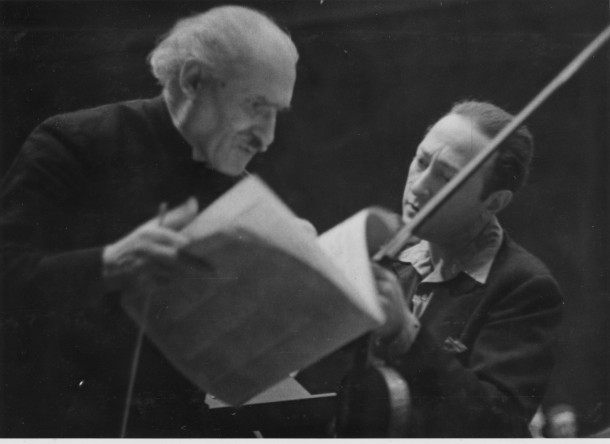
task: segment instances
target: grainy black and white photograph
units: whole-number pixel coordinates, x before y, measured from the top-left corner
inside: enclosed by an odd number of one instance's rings
[[[79,0],[0,0],[0,438],[545,438],[610,437],[610,2],[606,0]]]

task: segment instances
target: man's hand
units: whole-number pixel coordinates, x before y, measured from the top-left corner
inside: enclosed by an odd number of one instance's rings
[[[301,218],[297,218],[297,222],[300,229],[301,228],[306,234],[315,238],[318,234],[316,229],[312,223],[305,219]]]
[[[377,284],[377,288],[380,298],[382,308],[386,316],[386,323],[373,333],[373,340],[377,347],[376,351],[381,357],[390,358],[397,356],[404,353],[408,350],[418,334],[420,327],[419,321],[408,308],[404,298],[403,293],[397,278],[391,271],[387,270],[376,263],[372,263],[373,273]]]
[[[194,219],[198,211],[197,199],[191,198],[183,204],[170,211],[163,217],[156,217],[145,223],[123,238],[112,244],[105,247],[103,251],[103,267],[102,274],[107,291],[123,290],[135,286],[139,286],[162,283],[174,273],[179,271],[177,258],[179,249],[186,245],[187,241],[186,237],[177,232]]]

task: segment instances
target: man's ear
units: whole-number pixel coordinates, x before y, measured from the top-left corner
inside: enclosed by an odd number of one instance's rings
[[[192,59],[186,61],[181,68],[179,78],[179,85],[182,92],[185,96],[192,100],[195,99],[199,91],[210,79],[205,73],[200,62],[196,60]]]
[[[502,210],[511,202],[513,195],[512,191],[504,189],[505,190],[497,190],[491,193],[485,200],[485,205],[487,210],[490,214],[494,215],[498,213]]]

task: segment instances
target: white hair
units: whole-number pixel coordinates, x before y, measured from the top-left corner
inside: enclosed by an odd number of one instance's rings
[[[296,64],[299,55],[294,44],[288,34],[278,27],[272,19],[260,12],[249,8],[237,6],[222,6],[194,16],[179,20],[151,53],[148,58],[153,74],[164,87],[177,78],[184,63],[193,59],[199,61],[207,74],[220,79],[229,77],[238,73],[240,69],[244,69],[245,62],[251,60],[281,51]]]

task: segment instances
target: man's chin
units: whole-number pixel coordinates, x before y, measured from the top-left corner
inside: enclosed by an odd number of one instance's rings
[[[235,177],[239,176],[243,174],[248,163],[249,162],[243,162],[245,163],[219,165],[215,166],[212,166],[212,168],[219,172],[228,176]]]
[[[239,169],[241,170],[236,170],[224,171],[220,171],[224,174],[231,177],[238,177],[244,174],[245,169]]]

